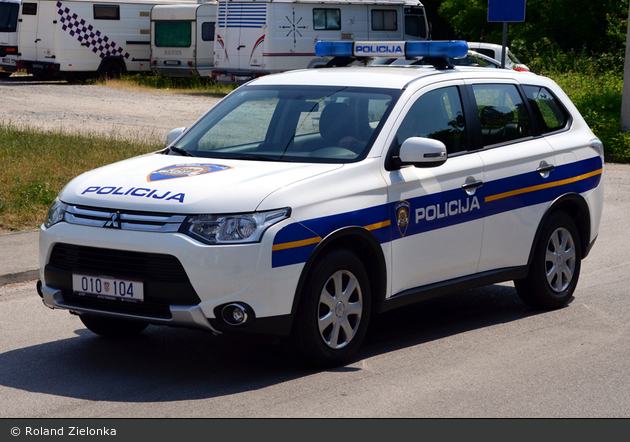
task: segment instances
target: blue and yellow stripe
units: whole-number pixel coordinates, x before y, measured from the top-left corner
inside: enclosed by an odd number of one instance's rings
[[[406,237],[490,216],[525,207],[552,201],[566,193],[582,193],[597,187],[600,183],[603,170],[600,157],[594,157],[589,159],[556,167],[549,178],[544,178],[536,171],[484,183],[475,194],[480,208],[466,211],[460,210],[455,213],[428,221],[424,220],[416,222],[414,213],[417,208],[442,207],[446,209],[448,204],[453,201],[459,201],[457,207],[469,207],[471,198],[458,188],[434,194],[408,199],[411,209],[409,225],[403,232]],[[396,226],[396,201],[364,209],[293,223],[281,229],[275,237],[272,252],[272,266],[277,267],[306,262],[315,248],[327,235],[341,228],[353,226],[359,226],[371,231],[381,244],[402,238],[403,234]]]

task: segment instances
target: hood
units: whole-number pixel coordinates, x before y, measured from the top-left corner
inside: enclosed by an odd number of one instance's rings
[[[320,164],[212,159],[204,158],[180,157],[171,155],[147,154],[89,171],[72,180],[58,196],[64,203],[111,209],[189,214],[202,213],[230,213],[255,211],[262,201],[273,192],[296,182],[343,167],[343,164]]]

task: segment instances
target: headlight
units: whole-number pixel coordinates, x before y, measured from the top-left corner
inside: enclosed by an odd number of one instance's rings
[[[179,231],[207,244],[230,244],[251,243],[260,241],[265,230],[272,225],[285,219],[290,215],[290,208],[285,208],[272,211],[241,214],[217,215],[203,215],[189,216],[184,223]]]
[[[56,198],[54,202],[51,206],[48,212],[44,225],[47,229],[48,228],[59,222],[63,221],[68,206],[57,198]]]

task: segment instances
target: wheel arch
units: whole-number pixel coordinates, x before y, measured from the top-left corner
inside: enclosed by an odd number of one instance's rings
[[[565,195],[553,202],[544,215],[539,225],[533,242],[531,248],[528,261],[528,267],[532,262],[534,253],[544,226],[551,215],[556,212],[561,211],[566,213],[572,218],[576,225],[579,234],[581,255],[582,259],[586,258],[590,249],[589,246],[590,242],[591,223],[590,210],[586,201],[581,195],[574,193]]]
[[[121,69],[121,73],[127,73],[126,63],[122,56],[107,56],[102,59],[100,64],[98,68],[98,72],[101,73],[105,70],[105,68],[108,64],[113,63],[117,64]]]
[[[329,251],[339,248],[347,249],[355,254],[363,264],[368,274],[372,296],[372,304],[384,299],[387,285],[386,267],[385,258],[380,244],[374,235],[367,229],[360,227],[349,227],[335,231],[321,241],[308,259],[303,269],[298,282],[292,308],[292,317],[296,313],[302,293],[310,272],[316,262]]]

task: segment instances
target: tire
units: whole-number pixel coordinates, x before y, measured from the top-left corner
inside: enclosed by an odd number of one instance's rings
[[[52,81],[60,79],[53,74],[49,72],[33,72],[32,75],[35,80],[40,81]]]
[[[539,239],[536,245],[529,273],[527,278],[514,281],[517,292],[524,303],[536,309],[556,309],[565,305],[572,296],[578,282],[581,265],[581,246],[579,234],[572,218],[564,212],[556,212],[550,215],[543,228]]]
[[[124,72],[124,69],[121,64],[114,60],[110,60],[103,63],[99,70],[100,76],[107,79],[119,79]]]
[[[107,338],[121,338],[132,337],[140,333],[147,328],[149,324],[145,322],[126,320],[122,319],[98,316],[86,314],[81,314],[80,318],[85,327],[94,333]]]
[[[367,331],[371,309],[371,294],[368,275],[362,263],[355,254],[347,250],[340,249],[327,254],[317,261],[306,280],[296,315],[291,337],[288,342],[291,353],[296,355],[311,368],[327,368],[345,364],[352,358],[359,348]]]

